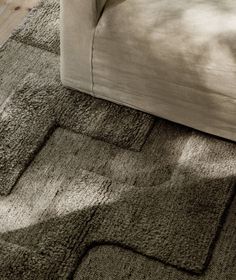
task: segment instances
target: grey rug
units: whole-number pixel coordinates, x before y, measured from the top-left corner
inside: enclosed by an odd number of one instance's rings
[[[203,275],[208,268],[223,225],[235,193],[236,157],[236,148],[234,143],[219,139],[137,111],[91,97],[82,93],[63,88],[60,83],[59,70],[59,36],[58,27],[59,1],[47,0],[34,9],[24,23],[1,49],[0,56],[0,100],[1,104],[0,127],[0,229],[0,279],[128,279],[135,276],[125,276],[125,269],[121,270],[119,278],[100,273],[94,265],[88,268],[93,278],[88,278],[90,274],[80,274],[88,259],[99,258],[100,251],[112,260],[112,254],[117,254],[120,268],[122,254],[131,254],[140,264],[145,257],[145,263],[160,264],[181,274],[186,270],[191,278],[189,273]],[[171,272],[159,279],[183,279],[176,276],[168,278]]]

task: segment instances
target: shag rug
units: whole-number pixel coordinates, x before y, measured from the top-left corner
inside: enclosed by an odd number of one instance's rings
[[[201,280],[236,280],[236,205],[235,192],[236,170],[236,144],[124,107],[91,97],[82,93],[64,88],[60,83],[59,66],[59,2],[55,0],[45,0],[27,17],[24,23],[1,48],[0,53],[0,256],[0,279],[38,279],[100,279]]]

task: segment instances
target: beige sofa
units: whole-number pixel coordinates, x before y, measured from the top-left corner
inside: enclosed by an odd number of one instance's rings
[[[216,135],[236,141],[236,0],[125,0],[61,0],[61,18],[62,22],[61,35],[61,76],[63,84],[68,87],[74,88],[92,95],[125,105]]]

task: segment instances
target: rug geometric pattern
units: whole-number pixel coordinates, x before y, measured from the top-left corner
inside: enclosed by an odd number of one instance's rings
[[[186,270],[192,273],[201,274],[208,267],[218,239],[232,201],[235,195],[236,150],[234,143],[204,134],[141,112],[91,97],[85,94],[64,88],[60,82],[59,72],[58,1],[43,1],[38,8],[34,9],[25,23],[2,48],[0,54],[0,77],[1,81],[0,92],[1,111],[0,120],[0,193],[0,215],[1,279],[89,279],[89,275],[95,273],[97,279],[109,279],[105,266],[112,268],[112,259],[115,253],[124,260],[119,260],[119,266],[127,262],[130,253],[141,267],[143,259],[152,267],[159,263],[158,269],[162,269],[160,263],[169,270],[170,279],[186,279],[181,270]],[[91,264],[93,258],[99,259],[100,255],[105,257],[99,261],[99,270]],[[120,275],[112,279],[129,279],[121,270]],[[84,263],[88,263],[88,274],[77,271],[84,271]],[[228,217],[232,222],[232,212]],[[153,279],[151,273],[147,279]],[[130,269],[135,264],[131,262]]]

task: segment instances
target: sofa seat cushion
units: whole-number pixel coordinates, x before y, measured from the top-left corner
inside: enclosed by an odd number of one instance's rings
[[[109,0],[95,32],[92,63],[93,69],[93,93],[97,96],[136,108],[149,113],[217,135],[236,140],[236,24],[236,4],[234,0],[219,1],[215,0],[183,0],[179,1],[163,0]]]

